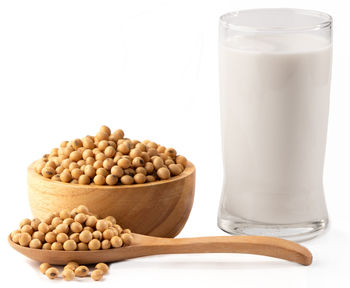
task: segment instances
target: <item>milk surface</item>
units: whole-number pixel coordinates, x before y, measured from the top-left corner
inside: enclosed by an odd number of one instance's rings
[[[331,45],[322,37],[296,34],[287,36],[271,34],[253,37],[238,36],[220,45],[220,87],[223,149],[224,175],[221,216],[228,218],[233,215],[243,219],[265,223],[291,224],[323,219],[327,218],[322,181],[328,117],[331,65]]]

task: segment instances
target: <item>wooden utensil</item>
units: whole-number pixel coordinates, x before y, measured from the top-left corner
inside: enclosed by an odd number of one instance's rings
[[[89,251],[59,251],[35,249],[21,246],[13,242],[9,236],[8,241],[13,248],[24,255],[39,262],[47,262],[51,264],[64,265],[71,261],[75,261],[81,264],[91,264],[99,262],[112,262],[151,255],[166,254],[203,253],[240,253],[262,255],[286,260],[298,263],[304,265],[310,265],[312,262],[312,255],[308,249],[294,242],[278,238],[261,236],[226,236],[210,237],[188,238],[176,238],[178,239],[151,237],[133,233],[134,239],[132,245],[126,247],[103,250]]]
[[[35,162],[31,164],[28,168],[27,180],[28,184],[28,196],[31,209],[33,216],[38,218],[43,219],[52,212],[59,211],[64,208],[68,209],[72,209],[80,205],[84,205],[88,207],[90,211],[101,218],[108,216],[114,216],[122,227],[126,227],[130,229],[134,232],[146,235],[169,238],[174,237],[182,230],[188,218],[193,204],[195,185],[195,168],[193,164],[188,161],[185,170],[179,175],[168,180],[134,185],[101,186],[95,185],[83,185],[66,183],[53,181],[42,176],[34,171]]]

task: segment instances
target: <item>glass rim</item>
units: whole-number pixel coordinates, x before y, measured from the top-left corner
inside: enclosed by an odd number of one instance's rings
[[[222,15],[219,19],[221,25],[225,28],[236,31],[241,32],[301,32],[310,31],[331,29],[332,27],[333,20],[332,16],[324,12],[313,10],[290,8],[260,8],[256,9],[247,9],[230,12]],[[242,25],[230,23],[228,18],[237,17],[240,13],[251,12],[266,12],[269,11],[280,11],[289,12],[297,14],[301,14],[307,16],[311,16],[320,18],[320,23],[310,25],[290,26],[258,26]]]

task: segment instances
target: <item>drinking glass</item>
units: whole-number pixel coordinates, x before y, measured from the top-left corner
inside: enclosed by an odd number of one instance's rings
[[[323,171],[327,132],[332,56],[332,17],[322,12],[294,9],[256,9],[240,11],[226,14],[220,18],[219,37],[219,59],[221,122],[224,176],[222,193],[218,216],[218,227],[231,234],[262,235],[273,236],[300,241],[314,237],[327,227],[328,218],[323,186]]]

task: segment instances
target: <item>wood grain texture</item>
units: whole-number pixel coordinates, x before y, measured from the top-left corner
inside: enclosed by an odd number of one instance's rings
[[[51,264],[64,265],[71,261],[75,261],[81,264],[91,264],[99,262],[112,262],[146,256],[164,254],[206,253],[240,253],[262,255],[282,259],[309,266],[312,262],[312,255],[308,249],[294,242],[278,238],[261,236],[221,236],[217,237],[179,238],[175,239],[152,237],[133,233],[134,241],[131,246],[124,247],[105,250],[89,251],[59,251],[35,249],[20,246],[11,241],[10,235],[8,239],[10,244],[15,250],[32,259],[41,262],[47,262]]]
[[[120,225],[125,228],[129,228],[134,232],[142,234],[163,237],[175,237],[183,228],[188,218],[193,205],[195,186],[195,168],[193,164],[189,162],[182,174],[167,180],[143,184],[131,185],[105,186],[70,184],[53,181],[38,174],[34,171],[34,162],[28,168],[28,172],[27,177],[29,202],[33,216],[42,219],[46,217],[49,213],[58,211],[64,208],[72,209],[80,205],[86,205],[91,212],[101,217],[105,217],[111,215],[115,217]]]

